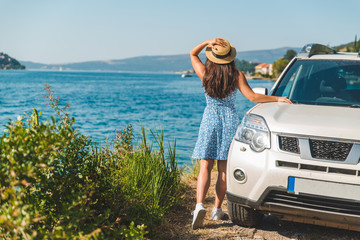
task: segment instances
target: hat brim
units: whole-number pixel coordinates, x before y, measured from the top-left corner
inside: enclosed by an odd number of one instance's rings
[[[219,64],[227,64],[233,61],[235,61],[234,60],[236,56],[236,49],[231,44],[231,54],[225,58],[216,58],[212,53],[212,49],[211,47],[207,47],[205,51],[206,55],[207,58],[212,62]]]

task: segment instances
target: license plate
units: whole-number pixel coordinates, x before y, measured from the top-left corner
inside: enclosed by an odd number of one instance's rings
[[[323,196],[339,198],[356,200],[360,201],[360,185],[340,183],[334,182],[324,181],[309,179],[293,177],[288,177],[288,191],[298,194],[300,193],[311,194]]]

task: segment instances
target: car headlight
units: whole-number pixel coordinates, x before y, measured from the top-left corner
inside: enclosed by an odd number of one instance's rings
[[[241,124],[238,128],[235,136],[235,140],[243,142],[249,144],[251,149],[257,152],[260,152],[267,148],[270,148],[270,132],[264,119],[260,116],[252,114],[246,114],[243,119]]]

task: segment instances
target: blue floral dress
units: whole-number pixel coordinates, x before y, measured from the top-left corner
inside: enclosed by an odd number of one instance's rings
[[[227,160],[230,145],[239,124],[239,117],[235,109],[236,91],[235,91],[223,99],[218,99],[210,97],[209,95],[205,93],[206,101],[207,105],[204,112],[199,131],[199,135],[193,153],[192,158],[197,159],[204,159]]]

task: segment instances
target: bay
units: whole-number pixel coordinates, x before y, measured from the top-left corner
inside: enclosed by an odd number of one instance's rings
[[[200,79],[196,76],[184,78],[177,74],[149,73],[96,72],[95,72],[27,71],[0,71],[0,129],[2,133],[9,120],[15,121],[17,116],[32,112],[32,107],[44,113],[40,118],[45,119],[54,114],[53,110],[47,106],[48,102],[45,98],[44,84],[48,83],[55,92],[55,96],[59,96],[61,105],[70,105],[69,112],[76,120],[75,126],[84,134],[93,137],[91,138],[100,145],[104,145],[105,139],[113,139],[115,135],[115,129],[122,130],[129,124],[133,125],[137,137],[139,135],[141,126],[154,130],[164,130],[166,140],[171,141],[176,138],[178,156],[180,165],[191,164],[191,154],[196,141],[200,123],[206,103]],[[236,108],[241,118],[249,109],[255,105],[238,93],[237,97]],[[260,80],[249,80],[250,87],[264,87],[271,89],[274,81]]]

